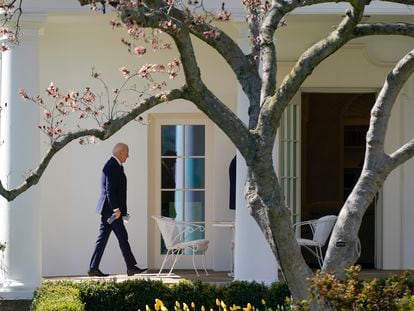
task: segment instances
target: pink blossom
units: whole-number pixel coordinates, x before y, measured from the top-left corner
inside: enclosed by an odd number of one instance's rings
[[[216,30],[211,30],[209,31],[205,31],[203,32],[203,36],[206,38],[213,38],[213,39],[217,38],[220,34],[220,32]]]
[[[151,85],[149,89],[151,91],[157,90],[161,90],[162,89],[162,85],[158,83],[155,83]]]
[[[70,91],[68,95],[67,95],[70,100],[75,101],[78,99],[79,93],[74,91]]]
[[[10,42],[15,42],[16,40],[16,36],[13,34],[8,34],[7,36],[7,40]]]
[[[40,105],[43,105],[44,103],[43,99],[39,94],[36,98],[36,103]]]
[[[74,100],[70,100],[72,101],[69,101],[69,105],[71,109],[72,107],[72,111],[76,111],[80,108],[79,107],[77,103],[78,102]]]
[[[171,67],[176,67],[180,66],[180,60],[176,58],[177,59],[175,59],[172,61],[168,63],[168,67],[173,68]]]
[[[147,64],[145,65],[144,65],[139,69],[138,74],[143,78],[148,78],[149,74],[149,69],[150,69],[152,65],[151,64]]]
[[[0,47],[0,52],[4,52],[9,50],[9,46],[5,45],[7,44],[2,43]]]
[[[4,27],[0,27],[0,34],[10,34],[14,32],[9,28]]]
[[[89,92],[84,96],[83,100],[84,98],[85,102],[90,103],[94,102],[96,99],[96,95],[94,93],[90,92]]]
[[[109,23],[112,28],[114,29],[116,27],[120,27],[121,25],[122,24],[118,21],[116,20],[111,20]]]
[[[52,117],[52,113],[49,111],[45,109],[44,112],[45,117],[48,119],[50,119]]]
[[[49,96],[53,97],[55,97],[53,98],[58,97],[58,88],[54,86],[54,84],[52,81],[49,86],[46,90]]]
[[[144,55],[146,52],[146,48],[141,46],[142,47],[136,47],[134,50],[137,55],[140,56]]]
[[[172,49],[171,43],[164,43],[161,47],[161,49]]]
[[[20,88],[19,91],[19,95],[25,100],[29,99],[29,95],[28,97],[26,90],[22,88]]]
[[[121,67],[120,70],[121,72],[124,77],[125,78],[129,78],[130,73],[130,69],[129,71],[128,68],[125,67]]]
[[[231,13],[226,10],[222,10],[218,12],[217,17],[218,20],[229,21],[230,19]]]
[[[47,127],[47,131],[49,136],[51,137],[60,135],[62,133],[62,129],[57,127]]]
[[[96,6],[96,2],[95,0],[91,0],[90,5],[90,9],[93,11],[98,11],[97,4]]]
[[[177,25],[171,22],[173,21],[169,20],[167,21],[161,21],[159,25],[160,28],[163,29],[175,30],[177,27]]]
[[[157,72],[164,72],[165,70],[165,66],[160,64],[153,64],[151,67],[152,71]]]

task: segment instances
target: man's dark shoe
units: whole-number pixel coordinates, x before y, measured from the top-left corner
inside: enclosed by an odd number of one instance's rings
[[[90,268],[88,272],[88,275],[91,276],[102,277],[106,277],[110,275],[108,274],[106,274],[102,272],[97,268]]]
[[[127,269],[127,275],[130,276],[137,274],[140,274],[148,270],[146,269],[147,268],[143,269],[142,269],[136,266],[134,266],[132,267]]]

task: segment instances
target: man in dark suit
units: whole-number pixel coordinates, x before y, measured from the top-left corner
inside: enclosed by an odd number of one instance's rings
[[[112,150],[112,157],[106,163],[102,171],[101,180],[101,191],[96,210],[101,216],[101,222],[98,236],[93,254],[90,263],[88,274],[90,276],[97,276],[101,277],[108,276],[99,270],[99,265],[111,232],[112,230],[118,239],[119,245],[127,267],[127,275],[132,275],[144,272],[147,269],[141,269],[136,266],[137,263],[131,250],[128,240],[128,235],[124,224],[123,217],[127,216],[127,181],[122,164],[126,161],[129,156],[129,146],[123,143],[117,143]]]

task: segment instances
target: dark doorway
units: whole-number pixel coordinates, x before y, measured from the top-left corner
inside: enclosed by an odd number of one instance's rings
[[[369,124],[370,111],[375,101],[375,93],[302,93],[302,142],[301,165],[302,169],[301,194],[301,220],[306,220],[319,218],[325,215],[338,215],[340,209],[359,177],[362,168],[365,152],[365,139]],[[365,267],[374,267],[375,239],[375,211],[374,204],[370,205],[364,217],[359,234],[362,250],[358,263]],[[304,249],[305,258],[310,266],[317,266],[316,258],[310,255]],[[306,232],[301,233],[306,236]]]

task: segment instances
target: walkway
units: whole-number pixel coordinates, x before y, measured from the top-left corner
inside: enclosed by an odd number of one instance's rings
[[[132,276],[128,276],[125,274],[111,275],[104,278],[100,277],[76,276],[48,277],[42,278],[45,280],[71,280],[76,282],[86,280],[116,280],[118,283],[126,280],[138,279],[157,280],[161,280],[166,283],[176,283],[182,280],[199,280],[203,282],[214,283],[218,284],[223,283],[227,283],[233,281],[232,277],[228,276],[228,272],[223,272],[209,271],[209,275],[205,276],[204,272],[200,272],[200,276],[198,277],[193,270],[174,270],[169,277],[167,273],[162,273],[159,277],[156,271],[150,270],[146,273]],[[362,279],[385,278],[402,272],[402,270],[384,270],[366,269],[361,271],[360,276]],[[282,280],[281,276],[279,280]]]
[[[132,276],[128,276],[125,274],[111,275],[107,277],[90,277],[85,275],[81,276],[73,276],[51,277],[44,277],[43,280],[70,280],[76,282],[86,280],[116,280],[117,282],[121,282],[127,280],[139,279],[156,280],[161,280],[166,283],[177,283],[182,280],[199,280],[203,282],[214,283],[218,284],[231,282],[233,279],[232,277],[228,276],[228,272],[224,272],[208,271],[209,275],[205,275],[205,272],[199,271],[200,275],[198,278],[194,271],[194,270],[175,270],[168,277],[168,273],[163,273],[158,277],[158,271],[150,270],[145,273]]]

